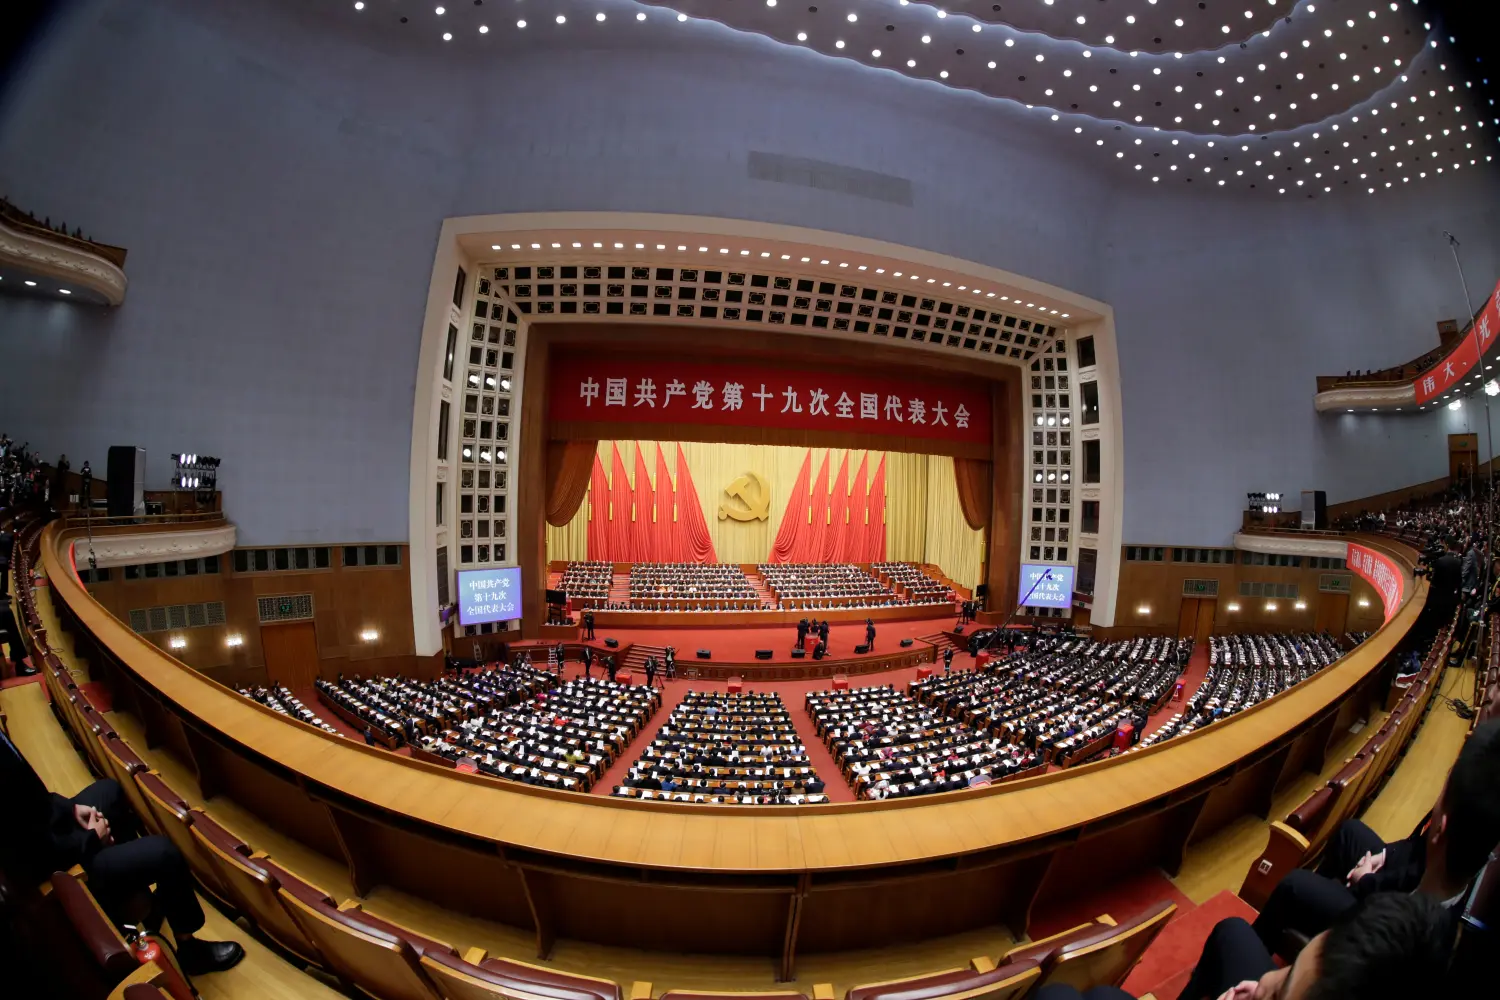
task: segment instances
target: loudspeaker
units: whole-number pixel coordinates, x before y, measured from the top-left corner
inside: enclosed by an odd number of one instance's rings
[[[855,654],[865,654],[869,652],[869,648],[868,644],[855,645],[854,650]]]
[[[988,589],[987,584],[980,583],[974,588],[974,599],[982,599],[988,596]]]
[[[755,653],[756,660],[770,660],[773,655],[773,651],[769,649],[757,649]]]
[[[1321,490],[1302,490],[1301,497],[1300,526],[1306,528],[1313,528],[1317,530],[1327,530],[1326,492]]]
[[[821,660],[823,657],[822,646],[820,645],[814,648],[813,655],[813,660]]]
[[[110,446],[107,456],[107,483],[108,515],[112,517],[136,516],[144,513],[145,449],[133,446]]]
[[[617,638],[609,637],[604,640],[604,644],[609,648],[614,649],[619,647],[619,642]]]
[[[711,658],[711,650],[707,649],[699,649],[695,652],[697,657],[703,659],[707,659]]]
[[[900,640],[900,646],[904,648],[911,647],[915,641],[911,638],[904,638]]]
[[[793,648],[790,653],[791,657],[795,659],[803,659],[806,655],[806,650],[802,648]]]
[[[957,624],[954,630],[955,634],[963,634],[965,630],[965,625],[961,624]]]

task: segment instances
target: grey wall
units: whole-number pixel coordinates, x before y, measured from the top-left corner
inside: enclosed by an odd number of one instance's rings
[[[559,209],[665,211],[794,223],[929,248],[1031,276],[1110,302],[1116,309],[1125,411],[1128,540],[1217,545],[1233,529],[1245,490],[1321,487],[1340,500],[1443,474],[1443,416],[1409,420],[1316,418],[1311,409],[1312,375],[1406,360],[1430,346],[1433,320],[1463,312],[1439,229],[1470,233],[1467,264],[1476,287],[1500,274],[1495,232],[1496,188],[1472,174],[1388,196],[1285,202],[1152,190],[1094,167],[1088,153],[1018,109],[775,46],[706,24],[682,26],[691,46],[654,49],[650,41],[586,50],[493,44],[483,56],[355,33],[324,4],[208,5],[86,0],[53,28],[0,106],[0,188],[16,202],[129,248],[130,297],[113,313],[0,296],[0,347],[11,375],[0,397],[0,425],[47,451],[100,459],[111,442],[146,446],[154,485],[165,484],[172,450],[222,455],[227,499],[245,544],[403,538],[416,347],[438,227],[445,216]],[[912,206],[748,179],[751,149],[824,159],[911,179]]]

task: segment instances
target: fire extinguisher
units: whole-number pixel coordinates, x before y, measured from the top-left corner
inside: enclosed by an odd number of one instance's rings
[[[161,980],[158,985],[176,1000],[196,1000],[197,994],[160,941],[141,926],[127,926],[127,940],[139,965],[154,965],[160,970]]]

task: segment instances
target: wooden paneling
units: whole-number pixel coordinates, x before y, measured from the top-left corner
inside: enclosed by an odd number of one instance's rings
[[[221,555],[219,574],[125,580],[122,566],[112,569],[110,581],[89,585],[89,593],[114,616],[128,622],[129,610],[219,601],[225,605],[225,625],[150,633],[142,637],[165,650],[170,636],[180,636],[188,642],[184,649],[168,651],[187,664],[241,684],[263,681],[266,662],[261,640],[256,600],[263,596],[311,593],[323,676],[332,678],[340,671],[365,675],[390,670],[392,664],[421,669],[415,657],[410,599],[409,548],[401,545],[401,565],[343,568],[341,547],[333,546],[330,569],[296,572],[235,573],[232,553]],[[365,642],[360,634],[370,628],[379,634],[374,642]],[[244,645],[232,647],[225,642],[231,634],[241,636]]]
[[[273,684],[283,684],[295,690],[310,687],[319,675],[319,654],[315,625],[309,621],[260,625],[261,640],[267,675]]]

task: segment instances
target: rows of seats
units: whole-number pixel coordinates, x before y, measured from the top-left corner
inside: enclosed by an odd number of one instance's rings
[[[330,733],[339,734],[339,730],[325,721],[301,702],[284,684],[269,688],[262,686],[237,688],[239,693],[281,714],[291,716]]]
[[[592,606],[592,602],[606,600],[613,582],[613,563],[606,561],[578,561],[568,563],[556,588],[567,594],[570,601],[578,601],[580,606]]]
[[[351,678],[341,675],[334,681],[319,678],[314,684],[317,697],[326,707],[360,730],[370,729],[373,739],[390,747],[417,742],[421,737],[454,728],[459,722],[529,698],[557,684],[558,674],[533,667],[524,660],[501,669],[486,668],[423,682],[394,677]]]
[[[1300,683],[1337,660],[1345,653],[1330,636],[1306,634],[1235,634],[1211,637],[1210,667],[1198,688],[1188,699],[1183,711],[1176,713],[1140,742],[1137,749],[1143,749],[1167,739],[1186,734],[1251,707]]]
[[[954,791],[1025,775],[1045,766],[1035,752],[972,728],[941,713],[889,685],[808,693],[806,703],[808,713],[855,793],[862,798],[879,799]]]
[[[1398,762],[1436,695],[1444,669],[1446,653],[1455,626],[1450,622],[1441,629],[1418,671],[1405,679],[1405,692],[1383,724],[1331,778],[1281,820],[1271,822],[1267,846],[1250,867],[1238,895],[1258,909],[1264,906],[1272,891],[1288,871],[1314,863],[1343,820],[1355,817],[1368,799],[1372,798]]]
[[[477,713],[449,728],[419,738],[414,748],[458,766],[463,763],[491,776],[570,791],[588,791],[661,706],[660,689],[612,682],[601,678],[576,678],[537,692],[527,700]]]
[[[631,566],[629,589],[632,606],[643,607],[648,601],[667,608],[704,608],[704,602],[747,601],[759,602],[759,594],[738,564],[656,563],[636,563]]]
[[[973,727],[1037,751],[1047,761],[1064,767],[1083,762],[1112,746],[1119,726],[1129,723],[1137,734],[1144,728],[1148,716],[1165,702],[1191,649],[1191,642],[1157,637],[1103,644],[1074,635],[1035,640],[1029,648],[986,663],[981,669],[918,680],[909,687],[914,697]]]
[[[612,794],[646,800],[720,804],[763,805],[820,803],[828,799],[780,695],[773,693],[729,693],[689,691]]]
[[[916,564],[901,562],[877,562],[872,565],[875,572],[896,584],[912,599],[923,601],[951,601],[954,595],[949,587],[928,575]]]
[[[896,597],[888,587],[853,564],[760,564],[756,569],[781,603],[794,598],[852,599],[858,598],[883,599]]]

